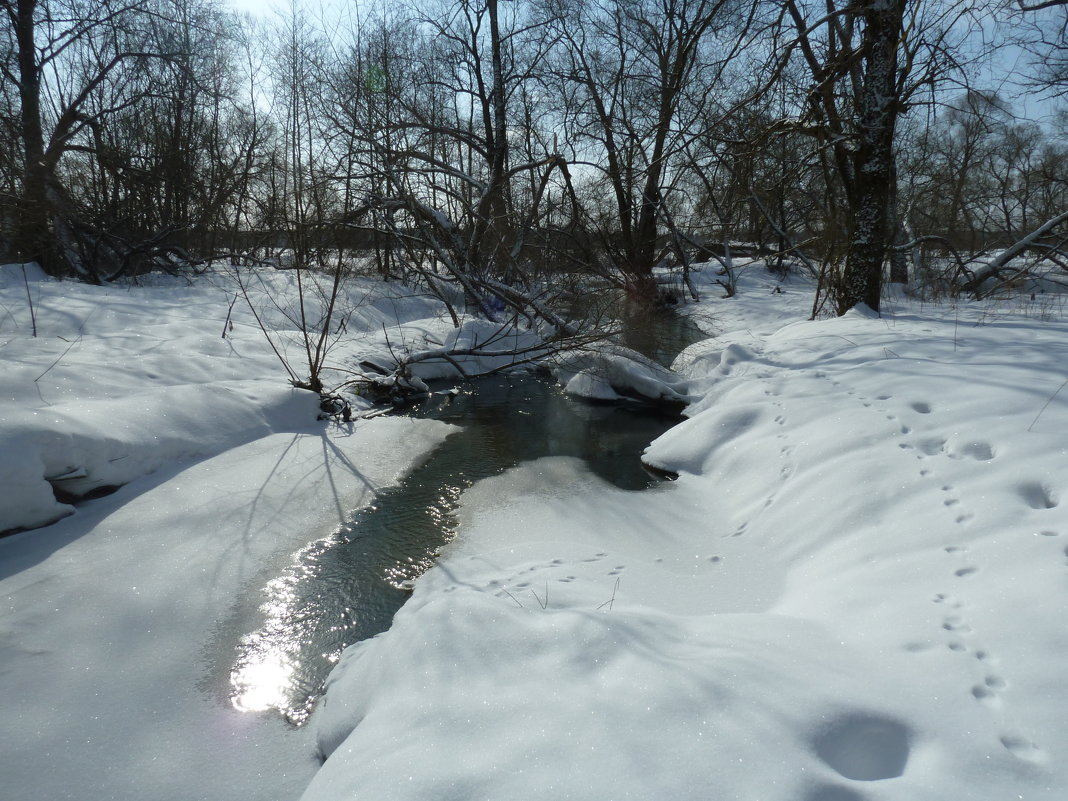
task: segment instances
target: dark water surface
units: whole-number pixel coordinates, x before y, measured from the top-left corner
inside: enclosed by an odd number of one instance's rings
[[[595,405],[567,396],[549,379],[528,375],[479,379],[438,394],[407,413],[463,426],[398,486],[379,493],[373,504],[357,513],[340,531],[303,549],[284,573],[271,580],[226,628],[246,632],[238,646],[230,676],[229,699],[238,709],[278,709],[291,723],[302,724],[343,648],[388,629],[394,614],[406,600],[412,582],[432,565],[434,557],[455,534],[454,512],[462,492],[478,480],[496,475],[522,462],[549,456],[581,457],[592,472],[621,488],[639,491],[658,481],[641,468],[640,455],[647,445],[679,419],[638,407]],[[654,331],[628,337],[630,347],[640,343],[650,356],[668,361],[683,347],[702,337],[698,329],[682,317],[659,317],[648,323]]]

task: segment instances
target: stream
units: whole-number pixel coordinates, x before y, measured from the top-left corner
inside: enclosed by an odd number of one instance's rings
[[[229,672],[228,701],[240,710],[277,710],[293,725],[305,723],[329,673],[345,647],[389,629],[394,614],[407,599],[415,579],[432,566],[435,556],[456,535],[455,511],[462,493],[475,482],[500,473],[523,462],[549,456],[579,457],[591,471],[620,488],[638,491],[658,482],[641,467],[640,454],[649,443],[679,420],[650,408],[593,404],[565,395],[553,380],[527,373],[478,379],[458,387],[448,384],[407,414],[462,425],[398,486],[379,492],[373,504],[357,512],[340,530],[301,549],[282,573],[255,588],[254,598],[237,608],[226,630],[243,632]],[[682,348],[706,336],[687,318],[662,313],[646,320],[639,332],[630,320],[625,344],[667,364]]]

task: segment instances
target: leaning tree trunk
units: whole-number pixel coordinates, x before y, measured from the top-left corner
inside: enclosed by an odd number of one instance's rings
[[[864,73],[859,112],[861,135],[853,160],[854,190],[851,197],[851,237],[842,278],[836,294],[836,311],[841,315],[860,302],[879,311],[884,262],[891,242],[890,206],[893,188],[895,127],[900,109],[897,96],[898,47],[906,0],[869,0],[862,12],[866,23],[864,38]]]

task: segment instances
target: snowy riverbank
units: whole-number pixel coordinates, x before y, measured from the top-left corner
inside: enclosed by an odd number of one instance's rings
[[[314,394],[287,388],[280,365],[245,308],[230,305],[227,287],[167,280],[154,287],[106,288],[42,281],[32,282],[39,336],[33,339],[21,273],[6,267],[2,299],[0,402],[0,529],[36,523],[36,514],[62,518],[51,525],[0,539],[0,685],[6,712],[0,720],[0,784],[6,797],[25,799],[277,799],[298,797],[318,766],[309,730],[292,731],[275,715],[241,712],[230,705],[227,666],[241,632],[226,631],[226,620],[238,598],[254,592],[287,566],[296,550],[336,529],[354,509],[372,503],[376,491],[395,482],[448,434],[451,427],[431,421],[383,419],[340,425],[317,422],[318,400]],[[73,507],[55,502],[44,476],[81,472],[85,481],[126,484],[112,495]],[[403,319],[418,319],[433,307],[422,298],[382,300]],[[351,321],[376,337],[384,315],[369,301]],[[235,327],[220,337],[228,313]]]
[[[640,494],[606,486],[569,460],[544,460],[486,481],[466,493],[460,538],[397,616],[392,630],[345,653],[314,724],[327,758],[304,801],[344,798],[767,799],[818,801],[1022,798],[1060,800],[1068,790],[1068,698],[1059,688],[1068,659],[1063,621],[1068,608],[1068,434],[1068,392],[1055,397],[1068,359],[1068,326],[1028,307],[944,306],[895,301],[882,319],[855,312],[835,321],[805,322],[811,288],[796,284],[773,296],[774,281],[753,272],[734,301],[710,301],[725,336],[694,347],[680,360],[704,391],[690,418],[649,447],[647,461],[682,474],[677,482]]]

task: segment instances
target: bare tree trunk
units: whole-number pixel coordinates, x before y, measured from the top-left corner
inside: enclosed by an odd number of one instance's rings
[[[61,275],[67,271],[51,231],[48,185],[50,175],[45,156],[45,147],[40,104],[40,74],[35,37],[35,24],[36,0],[17,0],[15,8],[5,3],[10,17],[13,11],[18,54],[20,117],[20,136],[23,153],[22,174],[22,195],[15,235],[15,247],[24,259],[36,261],[47,273]]]
[[[852,198],[852,230],[842,279],[836,295],[837,312],[841,315],[860,302],[875,310],[879,310],[884,264],[891,241],[890,211],[894,169],[894,136],[899,109],[896,86],[898,63],[898,42],[904,16],[905,0],[872,0],[862,11],[866,24],[863,44],[864,72],[859,108],[860,137],[853,161],[854,192]]]
[[[890,255],[890,274],[889,279],[891,283],[908,284],[909,280],[908,261],[905,245],[910,241],[902,216],[900,206],[900,197],[897,171],[896,167],[892,179],[892,188],[890,204],[890,221],[893,249]]]
[[[490,155],[487,185],[477,209],[476,230],[477,238],[472,247],[472,262],[479,265],[504,261],[511,251],[508,233],[508,211],[506,207],[507,188],[508,140],[507,102],[501,38],[497,9],[497,0],[485,0],[490,27],[490,48],[492,87],[490,94],[490,119],[484,120],[487,137],[486,146]],[[504,276],[507,272],[507,265],[498,262],[493,273]]]

